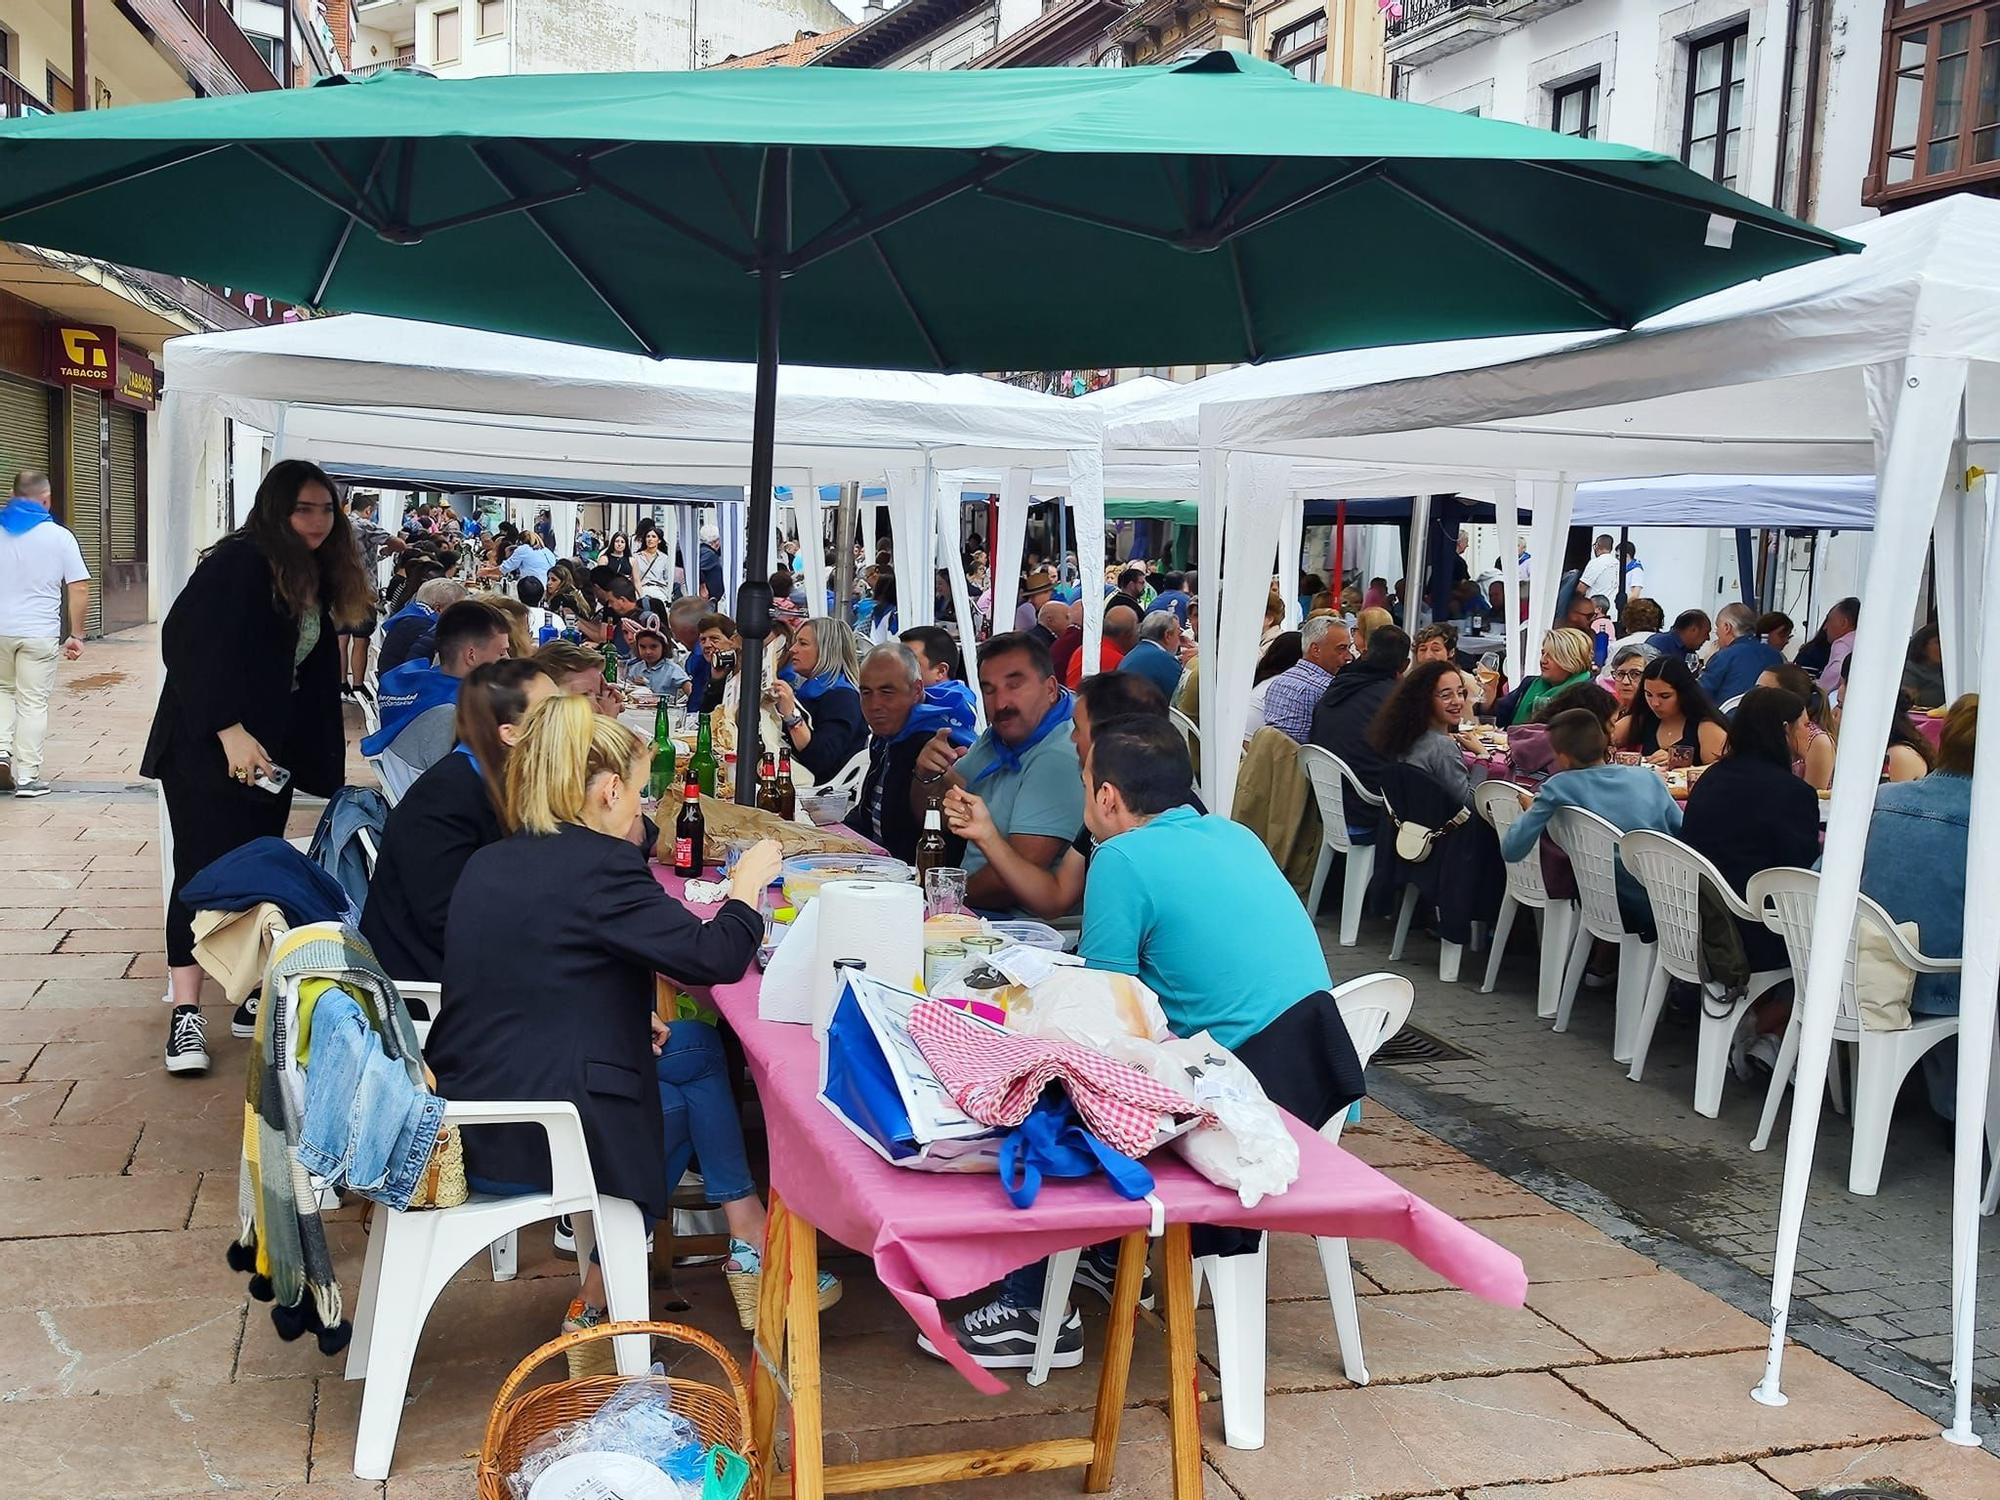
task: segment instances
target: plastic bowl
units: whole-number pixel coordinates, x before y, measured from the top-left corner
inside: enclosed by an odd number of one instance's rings
[[[857,879],[907,884],[913,876],[910,867],[901,861],[889,857],[863,854],[819,854],[793,856],[782,863],[781,876],[787,901],[795,907],[802,907],[816,896],[821,885],[830,880]]]

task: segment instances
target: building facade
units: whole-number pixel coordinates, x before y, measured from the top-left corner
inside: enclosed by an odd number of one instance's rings
[[[358,73],[414,64],[446,77],[473,77],[523,73],[694,70],[793,41],[801,33],[826,34],[850,25],[847,17],[828,0],[353,0],[352,69]]]
[[[178,334],[244,327],[286,315],[288,310],[232,290],[0,241],[0,482],[26,467],[50,473],[59,517],[77,536],[94,578],[89,628],[92,635],[136,624],[156,616],[149,565],[149,456],[155,446],[158,363],[164,342]],[[284,52],[263,49],[221,0],[9,0],[0,6],[0,118],[279,88]],[[318,52],[301,43],[308,0],[293,0],[298,77],[309,77]]]

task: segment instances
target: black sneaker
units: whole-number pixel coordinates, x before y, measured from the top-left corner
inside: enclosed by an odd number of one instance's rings
[[[556,1217],[553,1239],[553,1252],[558,1259],[574,1262],[577,1258],[577,1251],[574,1237],[572,1220],[568,1214]]]
[[[199,1073],[208,1071],[210,1061],[205,1042],[205,1021],[196,1006],[177,1006],[172,1011],[169,1036],[164,1053],[164,1066],[171,1073]]]
[[[986,1369],[1027,1369],[1032,1367],[1041,1324],[1038,1309],[1016,1308],[998,1299],[959,1316],[946,1324],[975,1362]],[[1067,1308],[1049,1363],[1051,1368],[1074,1368],[1083,1362],[1083,1339],[1080,1315]],[[918,1349],[934,1357],[943,1358],[925,1335],[918,1336]]]
[[[1109,1309],[1112,1300],[1118,1253],[1114,1248],[1108,1255],[1100,1255],[1094,1248],[1085,1250],[1078,1261],[1072,1287],[1093,1292]],[[1149,1311],[1156,1305],[1152,1287],[1150,1265],[1143,1272],[1139,1305]]]
[[[233,1013],[230,1027],[232,1037],[239,1039],[250,1039],[254,1037],[260,997],[258,992],[253,992]]]

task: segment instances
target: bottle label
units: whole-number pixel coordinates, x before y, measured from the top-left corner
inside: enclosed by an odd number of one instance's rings
[[[692,867],[694,863],[692,840],[688,837],[677,837],[674,846],[674,865],[676,869],[687,869]]]

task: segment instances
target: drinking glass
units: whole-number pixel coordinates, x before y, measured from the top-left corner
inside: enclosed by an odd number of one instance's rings
[[[958,867],[938,867],[925,872],[924,889],[927,916],[957,915],[964,913],[968,871]]]

